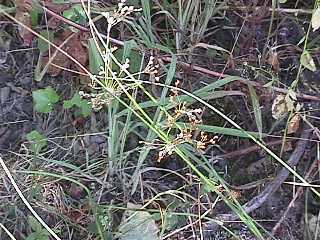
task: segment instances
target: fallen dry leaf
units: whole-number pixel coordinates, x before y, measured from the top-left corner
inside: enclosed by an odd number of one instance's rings
[[[15,4],[16,6],[17,11],[26,12],[31,10],[32,8],[32,0],[16,0]]]
[[[288,113],[288,109],[285,100],[285,95],[279,94],[274,100],[272,106],[272,115],[274,119],[279,119],[283,116]]]
[[[61,27],[61,20],[51,17],[53,18],[51,18],[47,21],[47,25],[49,29],[53,30],[57,30],[60,25]]]
[[[295,114],[294,115],[289,122],[288,127],[287,133],[289,134],[296,133],[298,130],[300,126],[300,122],[301,118],[299,113],[298,115],[297,113]]]
[[[294,149],[292,143],[292,141],[285,141],[284,143],[283,150],[284,152],[288,152],[293,150]]]
[[[29,12],[32,9],[30,0],[19,0],[17,4],[16,14],[15,17],[17,21],[25,25],[30,28],[32,27],[31,18]],[[24,27],[23,27],[20,25],[18,25],[18,31],[21,38],[22,38],[25,45],[30,46],[32,41],[34,37],[34,35]]]
[[[71,4],[66,1],[66,3],[57,3],[57,1],[47,0],[45,0],[43,3],[44,6],[52,11],[56,13],[60,13],[64,11],[65,10],[69,9],[71,6]]]
[[[313,13],[311,21],[312,26],[313,30],[314,31],[318,30],[320,27],[320,8],[318,7],[314,13]]]
[[[34,37],[34,35],[29,31],[25,28],[19,25],[18,27],[18,31],[21,38],[22,38],[25,45],[30,46]],[[30,14],[26,12],[22,12],[18,11],[16,14],[15,18],[20,22],[29,27],[30,29],[31,27],[31,19],[29,15]]]
[[[270,50],[268,54],[269,56],[267,62],[268,60],[268,62],[276,72],[279,72],[280,68],[280,64],[278,59],[278,55],[276,51]]]
[[[77,32],[79,33],[74,33],[68,30],[66,30],[53,41],[56,45],[61,46],[61,44],[67,40],[67,42],[60,48],[69,54],[75,59],[82,65],[85,66],[88,60],[88,56],[86,48],[83,45],[82,41],[85,41],[88,35],[85,33]],[[59,75],[62,71],[64,67],[65,68],[79,71],[80,73],[84,71],[76,64],[71,61],[67,56],[58,51],[47,71],[50,75],[55,76]],[[43,65],[47,64],[50,58],[48,55],[43,58]],[[50,52],[53,53],[57,50],[52,47]],[[53,65],[55,65],[62,67],[60,68]]]

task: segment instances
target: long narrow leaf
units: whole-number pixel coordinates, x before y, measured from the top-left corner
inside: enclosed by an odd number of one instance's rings
[[[263,129],[262,118],[261,108],[258,97],[254,88],[249,84],[248,85],[248,86],[252,103],[253,108],[254,112],[255,120],[256,124],[259,134],[260,141],[262,138],[262,133]]]

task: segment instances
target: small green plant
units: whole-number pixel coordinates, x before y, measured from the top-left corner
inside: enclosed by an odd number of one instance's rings
[[[28,218],[28,223],[30,226],[32,230],[32,233],[25,239],[28,240],[49,240],[49,236],[50,236],[49,232],[43,228],[42,227],[41,225],[34,217],[30,216]]]
[[[88,101],[84,99],[82,99],[79,93],[75,93],[73,97],[69,100],[65,100],[63,106],[64,109],[69,109],[75,106],[81,109],[81,115],[85,117],[91,116],[92,108]]]
[[[30,149],[34,154],[38,154],[41,150],[47,146],[47,138],[43,135],[38,132],[39,131],[34,130],[27,134],[27,139],[30,143],[31,144]]]
[[[136,239],[145,240],[156,240],[158,239],[157,235],[159,231],[154,219],[153,219],[151,214],[145,211],[135,211],[130,209],[139,209],[141,206],[130,203],[127,204],[128,209],[125,212],[119,230],[120,235],[119,238],[121,240],[138,240]]]
[[[48,43],[42,39],[40,38],[38,38],[37,41],[37,47],[39,50],[41,54],[42,54],[46,53],[49,49],[49,43]],[[54,39],[54,32],[52,31],[47,31],[45,30],[40,32],[40,35],[44,37],[50,41],[52,42]]]
[[[35,109],[37,112],[46,113],[52,113],[54,104],[58,103],[60,97],[55,90],[51,87],[46,87],[48,88],[36,90],[32,93],[34,104],[35,102]],[[81,110],[80,114],[85,117],[89,116],[92,112],[92,108],[88,101],[84,99],[83,100],[79,94],[80,93],[75,93],[73,97],[69,100],[65,100],[63,104],[63,108],[65,109],[69,109],[75,106],[79,108]]]
[[[81,24],[86,24],[88,20],[87,19],[85,12],[84,12],[82,7],[81,4],[78,4],[71,7],[71,8],[64,11],[63,14],[64,17],[76,23]],[[76,28],[72,27],[69,28],[74,32],[78,32],[78,30]]]
[[[53,105],[58,102],[60,97],[52,87],[48,87],[44,89],[38,89],[40,90],[33,91],[32,95],[34,103],[35,103],[35,110],[38,112],[44,113],[48,113],[52,112],[53,108]]]

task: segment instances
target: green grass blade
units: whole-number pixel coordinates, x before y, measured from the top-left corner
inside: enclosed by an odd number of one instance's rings
[[[259,134],[260,141],[262,138],[262,133],[263,129],[262,118],[261,107],[259,101],[259,99],[254,88],[249,83],[248,85],[249,91],[253,108],[254,112],[255,120],[256,124]]]

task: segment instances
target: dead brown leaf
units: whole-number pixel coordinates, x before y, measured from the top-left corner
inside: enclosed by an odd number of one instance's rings
[[[23,12],[27,12],[31,10],[32,8],[32,0],[16,0],[15,3],[17,11]]]
[[[296,133],[298,130],[300,126],[300,122],[301,118],[299,114],[298,113],[294,114],[294,115],[289,122],[288,127],[287,133],[289,134]]]
[[[278,53],[276,51],[272,50],[270,50],[268,54],[269,56],[267,62],[268,60],[268,62],[276,72],[279,72],[280,70],[280,65],[278,57]]]
[[[88,38],[87,34],[79,32],[80,33],[73,33],[67,29],[52,42],[59,46],[68,39],[66,43],[60,48],[66,52],[79,62],[81,65],[85,66],[88,60],[87,49],[83,46],[83,42]],[[71,69],[76,71],[83,72],[83,70],[76,64],[71,61],[64,53],[58,52],[54,58],[52,62],[47,71],[50,75],[55,76],[59,75],[62,72],[63,68]],[[43,65],[47,64],[50,58],[51,57],[47,56],[43,58]],[[57,49],[51,48],[51,53],[54,53]],[[55,65],[60,66],[60,67],[53,66]]]
[[[30,46],[32,41],[34,37],[34,35],[29,31],[25,28],[19,25],[18,28],[18,30],[19,34],[25,45]],[[30,16],[28,12],[21,11],[17,11],[15,18],[20,22],[29,27],[30,29],[31,27],[31,20]]]
[[[47,25],[49,29],[55,30],[58,29],[59,26],[61,26],[61,20],[51,17],[53,18],[51,18],[47,21]]]
[[[43,3],[44,6],[52,11],[56,13],[60,13],[64,11],[65,10],[69,9],[71,6],[71,4],[69,3],[55,3],[54,1],[50,0],[45,0]]]
[[[286,141],[284,142],[283,151],[285,152],[289,152],[293,150],[294,149],[293,146],[292,141]]]
[[[18,0],[16,3],[17,8],[15,17],[18,22],[20,22],[30,28],[32,27],[31,24],[31,18],[29,12],[32,8],[32,1],[30,0]],[[25,28],[19,25],[18,28],[18,30],[19,34],[25,45],[30,46],[32,41],[34,37],[34,35],[29,31]]]

